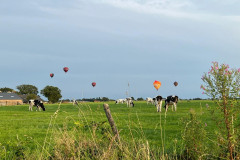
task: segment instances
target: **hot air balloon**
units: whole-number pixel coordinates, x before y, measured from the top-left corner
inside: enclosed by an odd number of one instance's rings
[[[96,82],[92,82],[92,86],[95,87],[96,86]]]
[[[68,72],[69,68],[68,67],[64,67],[63,69],[65,73]]]
[[[161,85],[161,83],[162,82],[158,81],[155,80],[153,84],[157,91],[160,87]]]
[[[54,77],[54,73],[50,73],[50,77],[53,78]]]
[[[173,83],[175,87],[178,85],[178,82],[174,81],[176,82]]]

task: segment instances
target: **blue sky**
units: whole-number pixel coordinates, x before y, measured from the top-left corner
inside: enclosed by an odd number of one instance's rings
[[[40,91],[47,85],[58,86],[62,91],[63,98],[101,97],[105,96],[111,98],[125,98],[127,89],[131,97],[152,97],[159,94],[165,97],[172,94],[176,94],[181,98],[193,98],[197,97],[206,98],[200,89],[202,75],[209,70],[212,61],[229,64],[232,68],[239,68],[240,30],[240,1],[234,0],[214,0],[210,2],[206,0],[199,1],[193,0],[91,0],[28,0],[14,1],[1,0],[0,11],[0,34],[1,74],[0,87],[9,87],[15,89],[17,85],[30,84],[37,86]],[[152,84],[155,80],[161,81],[162,85],[157,93]],[[71,68],[66,75],[62,69],[65,65]],[[94,89],[90,84],[94,81],[98,84]],[[54,73],[55,77],[51,79],[48,74]],[[179,83],[178,87],[173,86],[174,81]]]

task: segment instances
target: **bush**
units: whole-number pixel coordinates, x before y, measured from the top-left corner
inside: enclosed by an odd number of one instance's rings
[[[46,86],[45,88],[41,90],[41,94],[43,94],[50,102],[54,103],[58,102],[61,97],[62,97],[61,92],[61,91],[58,87],[50,86]]]
[[[29,94],[29,96],[28,94],[26,98],[27,100],[28,101],[31,99],[37,99],[39,97],[37,95],[33,94]]]
[[[145,100],[141,97],[136,99],[138,100],[136,101],[141,101]]]
[[[216,62],[212,62],[213,64],[209,72],[204,74],[202,78],[204,84],[199,88],[203,89],[203,94],[206,94],[218,104],[218,106],[212,110],[213,115],[217,109],[222,113],[223,117],[216,117],[215,121],[216,120],[219,127],[219,131],[217,133],[219,142],[217,142],[221,145],[222,151],[221,156],[225,157],[229,156],[231,160],[237,157],[240,157],[239,148],[240,144],[239,139],[239,127],[238,127],[240,119],[239,116],[240,112],[239,111],[239,105],[236,100],[239,98],[240,86],[240,69],[229,69],[229,65],[223,64],[220,65]],[[224,147],[227,146],[227,149]]]
[[[206,143],[205,145],[206,140],[206,136],[205,125],[198,120],[195,111],[192,109],[191,109],[189,114],[189,118],[183,120],[184,127],[183,129],[182,136],[184,144],[184,150],[183,157],[185,157],[187,159],[202,159],[203,155],[206,154]]]

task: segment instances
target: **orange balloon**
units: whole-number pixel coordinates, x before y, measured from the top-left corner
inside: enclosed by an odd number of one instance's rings
[[[160,88],[161,84],[161,83],[162,82],[158,81],[155,80],[153,84],[153,85],[156,89],[157,90]]]

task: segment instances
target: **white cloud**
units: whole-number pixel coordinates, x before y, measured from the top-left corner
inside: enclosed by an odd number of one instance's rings
[[[240,2],[234,0],[226,2],[227,1],[208,1],[202,0],[204,1],[176,0],[91,0],[87,2],[92,2],[96,3],[105,4],[119,8],[124,9],[130,10],[136,12],[148,14],[154,14],[172,17],[175,18],[184,18],[198,20],[206,20],[219,19],[223,18],[226,20],[235,21],[239,21],[238,17],[240,13],[238,9],[240,6]]]
[[[111,5],[119,8],[126,9],[138,12],[152,14],[159,14],[167,16],[183,18],[197,18],[196,15],[190,14],[187,12],[183,11],[184,8],[193,8],[194,6],[193,4],[188,1],[183,1],[185,0],[180,1],[160,0],[135,0],[102,0],[97,2],[100,3]]]

